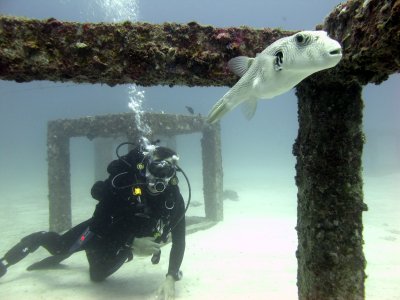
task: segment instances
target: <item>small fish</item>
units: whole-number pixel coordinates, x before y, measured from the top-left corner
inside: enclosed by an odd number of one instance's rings
[[[218,121],[227,113],[240,104],[244,102],[243,111],[247,119],[251,119],[254,115],[257,107],[257,100],[262,99],[269,99],[284,93],[292,88],[308,76],[316,72],[333,67],[338,64],[342,57],[342,48],[338,42],[328,37],[326,31],[302,31],[291,36],[280,39],[271,44],[254,58],[251,58],[243,56],[235,57],[228,62],[229,69],[241,78],[212,108],[208,116],[207,121],[212,124]]]
[[[189,106],[185,106],[188,112],[193,115],[194,113],[194,109],[193,108]]]
[[[234,201],[239,201],[239,197],[237,192],[236,191],[227,189],[228,190],[223,190],[222,197],[223,201],[224,200],[228,199]]]

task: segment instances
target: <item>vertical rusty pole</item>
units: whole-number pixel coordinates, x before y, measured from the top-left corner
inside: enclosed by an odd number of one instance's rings
[[[49,199],[49,222],[51,231],[60,232],[69,229],[71,226],[71,197],[70,174],[70,138],[61,130],[56,122],[48,122],[48,149],[47,153],[48,157],[48,177]]]
[[[297,223],[298,245],[297,255],[298,263],[297,285],[300,300],[342,299],[365,299],[364,284],[365,278],[365,260],[362,247],[363,243],[362,233],[363,229],[362,212],[367,209],[363,201],[361,160],[364,138],[362,130],[362,118],[363,102],[361,96],[362,87],[356,82],[348,78],[329,78],[325,75],[316,75],[302,82],[297,88],[297,94],[299,101],[299,133],[293,149],[294,154],[297,158],[296,171],[296,183],[298,187],[298,219]]]
[[[207,218],[213,221],[223,221],[223,202],[222,198],[223,184],[223,173],[222,164],[220,123],[212,126],[206,126],[203,130],[203,135],[201,140],[203,168],[203,189],[205,205],[205,214]]]

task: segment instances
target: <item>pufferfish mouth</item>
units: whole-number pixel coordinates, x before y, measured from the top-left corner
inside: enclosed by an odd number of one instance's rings
[[[329,51],[329,55],[334,56],[341,56],[342,54],[342,49],[340,48],[336,48],[336,49]]]

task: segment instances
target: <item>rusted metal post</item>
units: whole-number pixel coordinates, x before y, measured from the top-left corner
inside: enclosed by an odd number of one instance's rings
[[[296,171],[296,183],[298,187],[298,216],[297,227],[299,244],[297,252],[298,266],[298,291],[300,300],[340,299],[353,300],[365,299],[365,258],[363,253],[362,214],[367,208],[363,201],[361,165],[364,138],[362,130],[362,118],[363,102],[361,96],[361,85],[371,82],[380,83],[393,73],[399,71],[399,61],[389,62],[386,57],[399,57],[399,29],[400,1],[363,0],[352,0],[341,4],[330,14],[321,28],[343,45],[344,55],[342,62],[334,69],[316,74],[302,82],[297,88],[297,95],[299,99],[299,133],[293,150],[297,158]]]
[[[205,210],[206,218],[215,221],[223,221],[223,201],[222,197],[223,185],[223,178],[222,159],[221,150],[220,127],[219,123],[212,126],[206,126],[203,130],[203,136],[201,140],[203,167],[203,189],[205,205]]]
[[[57,122],[50,121],[48,124],[48,140],[47,144],[48,148],[47,152],[48,160],[48,177],[49,199],[49,225],[51,231],[61,232],[70,228],[71,226],[71,198],[70,175],[70,143],[69,136],[64,134]]]
[[[298,272],[297,281],[300,300],[342,299],[351,300],[364,300],[365,260],[362,247],[363,243],[362,233],[363,229],[362,212],[367,209],[363,201],[361,160],[364,138],[362,130],[362,116],[363,102],[361,96],[361,87],[356,81],[332,78],[327,75],[316,75],[297,86],[297,95],[299,99],[299,132],[294,148],[294,154],[297,158],[296,171],[296,183],[298,187],[298,219],[297,223],[298,243],[297,257],[298,261]]]

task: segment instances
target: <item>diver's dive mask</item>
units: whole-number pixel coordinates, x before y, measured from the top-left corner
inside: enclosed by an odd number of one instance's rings
[[[151,193],[155,194],[162,193],[166,189],[171,178],[175,176],[177,167],[176,162],[179,158],[174,154],[173,157],[166,159],[161,159],[163,160],[158,159],[152,160],[148,162],[146,170],[146,181],[148,189]]]

